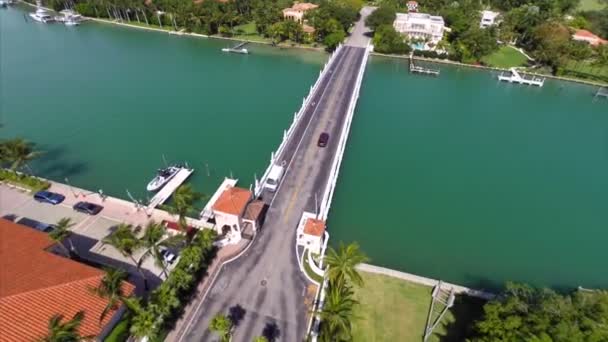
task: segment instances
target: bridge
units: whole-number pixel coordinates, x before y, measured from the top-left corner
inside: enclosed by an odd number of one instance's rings
[[[303,212],[317,212],[324,220],[328,213],[335,185],[369,52],[369,40],[365,35],[364,19],[371,10],[363,9],[362,16],[347,43],[336,50],[327,63],[303,104],[301,110],[295,114],[291,127],[285,131],[281,145],[271,158],[271,164],[281,164],[285,166],[285,173],[275,193],[264,192],[262,185],[271,166],[256,186],[255,191],[269,206],[264,225],[249,249],[236,260],[224,266],[200,304],[177,337],[177,341],[210,341],[217,337],[207,329],[212,318],[216,313],[230,314],[236,318],[232,342],[251,342],[256,336],[265,335],[275,336],[278,341],[301,341],[305,338],[316,287],[311,284],[300,270],[295,246],[296,229]],[[326,148],[317,147],[317,140],[322,132],[329,133],[330,138]]]

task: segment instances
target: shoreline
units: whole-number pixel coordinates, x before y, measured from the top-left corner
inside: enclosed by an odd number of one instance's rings
[[[503,68],[480,65],[469,64],[445,59],[421,57],[419,56],[414,56],[413,59],[416,60],[438,64],[450,65],[470,68],[479,70],[509,72],[509,69]],[[530,75],[547,78],[560,81],[582,84],[593,86],[604,87],[608,86],[608,83],[603,83],[595,81],[558,76],[535,73],[527,71],[521,71],[522,74]],[[371,52],[372,55],[378,56],[386,58],[405,59],[409,60],[410,56],[404,55],[384,54],[375,52]]]

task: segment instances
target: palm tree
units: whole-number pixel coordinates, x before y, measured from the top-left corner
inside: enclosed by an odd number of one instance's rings
[[[328,290],[322,310],[317,312],[321,320],[320,340],[324,342],[335,341],[348,341],[352,339],[351,332],[351,321],[353,314],[353,306],[358,303],[352,298],[353,292],[349,286],[346,285],[337,287],[333,286],[328,287]]]
[[[195,192],[189,184],[185,184],[178,187],[173,195],[173,204],[169,208],[169,212],[174,215],[179,215],[179,225],[184,231],[187,230],[187,224],[186,217],[189,213],[193,211],[194,207],[194,203],[202,198],[202,194]]]
[[[70,237],[72,233],[70,229],[74,224],[71,219],[66,217],[59,220],[55,225],[54,229],[49,233],[49,237],[56,243],[60,246],[67,256],[70,257],[71,253],[63,243],[64,240],[68,239],[73,251],[73,246],[71,242]]]
[[[15,172],[25,166],[27,166],[27,163],[39,156],[42,152],[34,150],[35,144],[27,141],[21,138],[14,138],[3,142],[0,146],[0,159],[4,161],[10,163],[10,169]]]
[[[218,334],[221,342],[228,342],[230,339],[233,323],[230,318],[225,315],[218,313],[213,317],[209,327],[210,330]]]
[[[122,284],[127,277],[127,274],[124,270],[116,268],[105,268],[105,272],[104,276],[97,287],[91,289],[92,292],[100,297],[108,300],[108,303],[102,312],[98,321],[102,322],[110,311],[118,308],[118,305],[122,300],[124,296]]]
[[[117,226],[116,230],[102,240],[103,243],[113,246],[116,249],[124,256],[130,258],[143,280],[145,290],[149,290],[147,278],[141,267],[140,263],[137,262],[134,256],[134,253],[141,248],[142,244],[140,240],[135,235],[132,229],[132,226],[128,224],[122,223]]]
[[[131,323],[130,333],[136,337],[141,338],[148,337],[149,340],[155,337],[157,333],[157,327],[158,315],[153,311],[151,306],[144,307],[139,299],[131,297],[129,298],[124,298],[123,301],[133,316]]]
[[[163,257],[160,252],[160,247],[162,242],[163,242],[166,231],[166,227],[151,220],[148,224],[145,229],[144,234],[140,240],[141,242],[141,246],[145,249],[145,253],[141,256],[138,264],[140,268],[142,264],[148,257],[153,257],[156,265],[160,267],[163,271],[163,274],[167,277],[166,267],[166,263]]]
[[[158,315],[166,316],[170,315],[173,310],[179,306],[180,302],[177,296],[177,292],[175,288],[169,285],[161,284],[158,288],[154,290],[152,294],[152,298],[151,302],[154,303],[154,307]]]
[[[63,315],[56,314],[51,317],[48,324],[48,335],[38,341],[44,342],[77,342],[82,340],[84,338],[77,332],[85,316],[84,311],[78,311],[72,318],[72,319],[64,323],[60,322],[63,320]]]
[[[359,246],[356,242],[345,246],[341,241],[338,252],[336,252],[333,248],[329,248],[327,255],[325,256],[325,260],[327,267],[326,274],[331,284],[337,285],[338,287],[344,285],[347,279],[351,281],[354,284],[360,286],[363,284],[363,280],[356,269],[357,264],[368,262],[370,260],[360,251]]]

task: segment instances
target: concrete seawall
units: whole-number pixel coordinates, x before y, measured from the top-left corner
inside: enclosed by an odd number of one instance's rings
[[[432,287],[438,285],[439,280],[434,279],[403,272],[381,267],[368,264],[360,264],[357,268],[358,270],[371,273],[380,274],[409,281],[414,283]],[[453,288],[456,293],[489,300],[495,298],[495,294],[481,290],[474,289],[442,281],[442,288]]]

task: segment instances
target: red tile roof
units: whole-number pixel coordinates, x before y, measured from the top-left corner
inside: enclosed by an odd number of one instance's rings
[[[304,233],[310,235],[317,236],[321,237],[324,233],[326,228],[325,223],[324,221],[311,218],[307,218],[304,228]]]
[[[218,211],[224,213],[235,215],[241,215],[243,212],[247,204],[252,197],[252,192],[248,190],[236,187],[229,187],[224,191],[213,205],[213,210]]]
[[[573,35],[574,38],[593,40],[594,42],[590,43],[594,45],[595,45],[608,43],[608,41],[603,39],[602,38],[587,30],[581,29],[576,29]]]
[[[103,322],[99,322],[100,315],[108,301],[91,293],[89,288],[97,286],[103,277],[103,271],[54,254],[44,249],[54,244],[46,234],[0,218],[0,332],[0,341],[31,341],[43,337],[47,332],[48,321],[54,314],[61,314],[67,320],[83,309],[86,315],[79,330],[82,336],[98,335],[111,318],[112,314],[107,315]],[[123,285],[125,294],[132,294],[134,286],[125,282]]]

